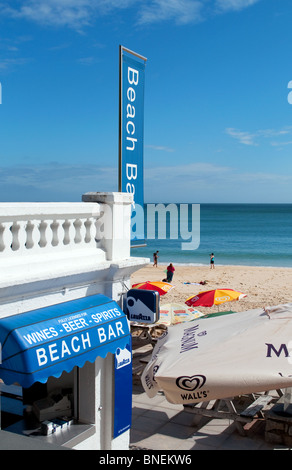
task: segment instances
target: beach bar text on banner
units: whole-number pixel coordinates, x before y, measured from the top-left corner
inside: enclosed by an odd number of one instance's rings
[[[136,229],[132,229],[131,242],[139,242],[144,241],[144,215],[143,211],[144,201],[144,173],[143,169],[144,127],[144,95],[145,73],[145,65],[146,59],[140,55],[121,46],[120,47],[120,118],[119,141],[119,191],[133,194],[132,217],[132,221],[135,214]]]

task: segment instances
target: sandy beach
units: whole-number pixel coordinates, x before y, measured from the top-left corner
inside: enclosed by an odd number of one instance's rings
[[[175,266],[175,271],[172,283],[174,288],[165,295],[160,297],[160,305],[171,302],[179,302],[184,303],[187,298],[200,292],[206,290],[220,288],[230,288],[247,294],[247,297],[239,301],[229,302],[220,306],[220,310],[226,310],[241,311],[292,302],[292,268],[259,267],[237,266],[217,266],[212,271],[209,266]],[[144,281],[162,281],[165,277],[166,265],[158,265],[157,269],[152,263],[132,274],[132,284]],[[210,313],[218,311],[218,306],[211,307],[196,307],[203,313]],[[188,283],[199,283],[202,281],[207,281],[206,285],[185,284]]]

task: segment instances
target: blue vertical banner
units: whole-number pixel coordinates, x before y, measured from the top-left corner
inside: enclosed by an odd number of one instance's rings
[[[119,145],[119,191],[133,194],[131,238],[131,245],[133,246],[144,243],[144,145],[144,100],[145,70],[146,58],[130,50],[120,46],[120,114]]]
[[[130,342],[124,349],[118,348],[115,355],[115,380],[114,403],[114,418],[113,437],[115,438],[130,429],[131,425],[132,411],[132,348]]]

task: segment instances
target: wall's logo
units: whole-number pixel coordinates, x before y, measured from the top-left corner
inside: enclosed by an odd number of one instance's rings
[[[204,385],[206,381],[206,377],[203,375],[196,375],[192,376],[181,376],[176,379],[176,385],[180,388],[184,390],[191,391],[202,388]]]

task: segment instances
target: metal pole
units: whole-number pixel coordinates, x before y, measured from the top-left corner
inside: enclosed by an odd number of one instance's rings
[[[146,60],[148,59],[143,56],[122,46],[120,46],[121,49],[141,59],[145,61],[148,61]]]
[[[121,192],[122,190],[122,47],[120,44],[119,49],[119,174],[118,179],[119,177],[118,186],[118,191]]]

